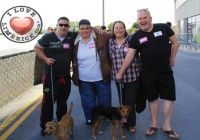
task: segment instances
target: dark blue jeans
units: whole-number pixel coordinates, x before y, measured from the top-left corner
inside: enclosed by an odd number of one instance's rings
[[[91,114],[92,108],[98,105],[102,105],[111,106],[111,79],[110,79],[105,83],[102,81],[104,80],[92,82],[88,82],[79,80],[79,92],[81,97],[82,105],[86,120],[91,120]]]

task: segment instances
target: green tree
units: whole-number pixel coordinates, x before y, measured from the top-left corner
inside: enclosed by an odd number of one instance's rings
[[[138,29],[139,29],[139,26],[137,22],[134,22],[134,23],[131,28]]]
[[[128,34],[133,34],[134,30],[134,28],[129,28],[131,29],[127,29]]]
[[[101,28],[101,26],[99,25],[94,26],[97,28]]]
[[[113,26],[114,22],[110,22],[107,27],[109,28],[107,29],[112,31]]]
[[[45,33],[41,30],[39,34],[43,34]]]
[[[78,31],[79,26],[78,25],[78,21],[70,21],[70,27],[69,31]]]

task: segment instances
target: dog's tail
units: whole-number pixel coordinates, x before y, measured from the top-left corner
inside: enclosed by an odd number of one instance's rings
[[[72,111],[73,106],[73,102],[71,102],[69,110],[67,112],[68,115],[70,115]]]

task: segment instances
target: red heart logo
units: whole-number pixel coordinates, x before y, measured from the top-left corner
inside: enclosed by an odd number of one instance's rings
[[[33,19],[29,17],[25,17],[22,19],[21,19],[18,17],[13,17],[10,21],[10,25],[13,30],[17,33],[21,35],[23,35],[30,31],[32,28],[34,23]]]

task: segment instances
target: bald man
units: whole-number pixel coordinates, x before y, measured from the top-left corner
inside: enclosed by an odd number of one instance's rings
[[[136,33],[132,35],[132,38],[129,43],[129,49],[124,62],[120,70],[116,76],[117,79],[122,79],[122,75],[125,70],[129,65],[133,59],[136,51],[140,52],[141,61],[142,65],[141,76],[141,80],[143,87],[145,93],[149,103],[149,109],[151,117],[151,125],[149,129],[144,133],[149,136],[153,136],[158,129],[157,121],[159,110],[159,102],[158,98],[164,99],[163,106],[163,111],[164,121],[162,127],[159,129],[170,138],[173,139],[178,139],[179,137],[172,129],[170,123],[174,105],[174,101],[176,100],[175,83],[173,73],[171,67],[174,66],[174,62],[178,48],[178,41],[172,29],[166,24],[152,24],[152,18],[148,8],[144,8],[137,11],[137,21],[140,28]],[[169,40],[172,44],[172,50],[171,55],[169,61]]]

